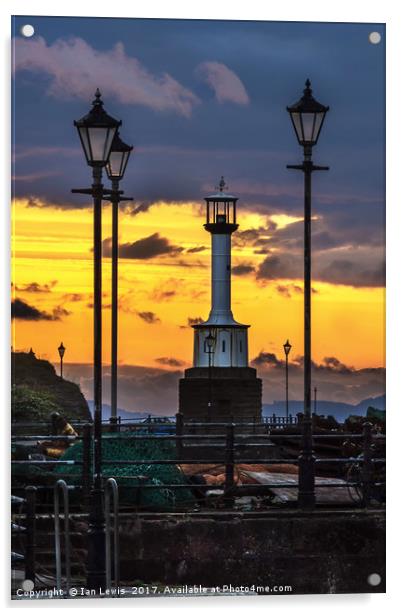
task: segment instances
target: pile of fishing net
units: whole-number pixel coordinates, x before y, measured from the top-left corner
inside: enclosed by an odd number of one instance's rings
[[[176,458],[176,449],[173,442],[162,438],[152,440],[135,438],[139,432],[108,433],[102,436],[102,474],[104,479],[111,477],[115,478],[119,487],[119,496],[121,504],[136,505],[140,508],[159,510],[168,510],[187,506],[191,507],[194,503],[194,496],[189,488],[175,488],[170,486],[187,483],[186,477],[176,464],[152,464],[153,460],[167,460]],[[67,465],[58,465],[54,470],[54,474],[65,479],[69,485],[82,484],[82,465]],[[83,462],[83,443],[81,439],[66,450],[59,460]],[[124,464],[120,462],[130,462]]]

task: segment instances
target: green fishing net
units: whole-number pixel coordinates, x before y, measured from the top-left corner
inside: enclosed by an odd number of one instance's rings
[[[138,439],[132,438],[139,433],[131,433],[125,432],[121,434],[107,434],[102,436],[102,474],[104,479],[111,477],[115,479],[119,487],[119,499],[122,504],[136,505],[141,508],[157,510],[167,510],[194,504],[194,497],[190,489],[164,487],[168,485],[187,483],[184,475],[176,464],[153,464],[152,460],[176,459],[176,448],[172,441],[165,440],[161,438],[157,440]],[[82,479],[79,475],[82,469],[82,465],[76,466],[67,464],[58,466],[53,470],[54,474],[65,479],[71,485],[82,484]],[[59,460],[73,460],[82,462],[83,454],[83,441],[78,441],[66,450]],[[144,463],[119,464],[119,461],[130,462],[134,460],[138,460]],[[145,483],[153,487],[143,487]]]

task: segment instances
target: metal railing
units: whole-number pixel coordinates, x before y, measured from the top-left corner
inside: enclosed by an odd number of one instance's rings
[[[105,484],[105,547],[106,569],[106,586],[108,589],[112,588],[112,561],[113,563],[114,587],[119,589],[120,583],[120,553],[119,530],[119,501],[118,484],[114,478],[109,478]],[[113,554],[112,556],[111,540],[112,528],[110,510],[110,501],[112,497],[113,507]]]
[[[147,431],[119,431],[115,438],[136,441],[171,441],[175,443],[175,456],[165,457],[161,459],[143,459],[139,456],[129,460],[108,460],[105,456],[102,462],[104,466],[113,464],[121,467],[134,465],[199,464],[220,464],[224,466],[225,482],[213,488],[224,490],[226,507],[233,507],[235,495],[248,493],[263,494],[274,488],[299,488],[306,476],[314,486],[318,468],[328,465],[341,469],[349,466],[356,470],[354,477],[342,470],[336,474],[347,477],[337,483],[321,481],[319,487],[352,487],[360,497],[357,501],[365,507],[369,506],[373,492],[384,484],[374,480],[375,469],[386,460],[382,457],[374,457],[372,449],[377,439],[386,438],[381,434],[374,434],[370,424],[366,421],[361,434],[339,431],[311,434],[311,449],[314,441],[331,443],[335,440],[348,439],[361,442],[361,454],[357,456],[312,455],[301,464],[301,451],[298,455],[275,458],[266,454],[267,448],[274,447],[276,443],[290,442],[295,446],[295,440],[301,437],[301,431],[288,433],[284,430],[276,430],[277,422],[272,430],[265,422],[243,422],[237,423],[191,421],[185,423],[182,414],[177,414],[173,434],[157,434],[151,429]],[[14,465],[34,464],[39,465],[74,465],[80,472],[73,477],[80,479],[84,506],[86,511],[93,476],[92,461],[92,442],[91,425],[85,424],[81,436],[20,435],[12,438],[26,441],[62,439],[69,443],[83,439],[83,460],[13,460]],[[255,484],[246,486],[236,484],[234,468],[238,464],[284,464],[298,465],[298,482],[281,483],[277,482]],[[141,481],[136,490],[154,490],[166,487],[176,490],[192,488],[192,484],[187,482],[158,486]],[[129,475],[120,478],[134,478]],[[152,428],[158,423],[154,421]]]
[[[177,421],[178,414],[166,416],[157,416],[149,415],[146,417],[123,418],[119,416],[115,420],[112,418],[102,420],[102,423],[105,428],[110,427],[111,431],[116,431],[129,428],[151,428],[155,427],[174,428]],[[248,417],[229,417],[227,422],[251,426],[255,424],[266,424],[279,427],[289,425],[299,425],[299,416],[289,413],[288,418],[274,413],[271,415],[262,416],[258,421],[256,417],[252,420]],[[32,422],[15,422],[11,424],[11,431],[12,435],[17,436],[23,430],[31,428],[45,428],[51,434],[56,434],[54,419],[50,417],[48,421]],[[87,424],[92,425],[92,421],[80,420],[72,420],[68,423],[80,433],[84,429]],[[209,417],[205,416],[192,420],[187,420],[188,425],[199,423],[211,424],[216,423]]]
[[[16,563],[23,563],[25,571],[25,579],[35,583],[36,577],[36,501],[37,487],[29,485],[24,489],[25,497],[12,496],[11,501],[12,509],[19,508],[18,522],[23,518],[25,526],[12,522],[11,527],[12,535],[17,537],[20,541],[20,545],[18,548],[22,547],[22,539],[24,539],[23,554],[12,551],[12,561]]]
[[[59,479],[54,486],[54,523],[55,545],[56,577],[56,586],[57,590],[62,590],[62,560],[61,537],[60,512],[60,501],[59,497],[61,492],[63,496],[64,516],[64,536],[65,568],[65,576],[66,582],[65,587],[68,593],[71,583],[71,562],[70,539],[70,529],[69,525],[70,521],[68,487],[64,480]]]

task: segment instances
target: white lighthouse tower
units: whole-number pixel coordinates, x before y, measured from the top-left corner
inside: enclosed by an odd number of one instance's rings
[[[218,421],[237,420],[260,420],[262,404],[262,384],[254,368],[248,366],[248,326],[235,321],[231,308],[231,236],[238,228],[236,217],[237,197],[229,194],[222,176],[217,192],[206,197],[206,222],[203,227],[211,234],[212,251],[211,266],[211,309],[207,320],[194,326],[194,340],[193,367],[186,369],[183,377],[179,383],[179,410],[186,420],[213,419]]]
[[[194,325],[194,350],[193,363],[194,367],[248,367],[248,341],[247,332],[249,325],[240,324],[234,319],[231,307],[231,234],[237,230],[236,213],[237,198],[225,191],[226,187],[223,176],[219,184],[219,191],[206,197],[206,223],[204,227],[211,235],[212,250],[211,269],[211,309],[208,319],[203,323]]]

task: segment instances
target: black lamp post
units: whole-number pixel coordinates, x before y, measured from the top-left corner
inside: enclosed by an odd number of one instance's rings
[[[292,347],[288,339],[284,344],[283,346],[285,354],[286,370],[285,384],[286,396],[286,424],[288,424],[289,416],[289,410],[288,383],[288,356]]]
[[[60,358],[60,376],[63,380],[63,359],[65,352],[65,348],[63,344],[63,342],[61,342],[60,347],[59,345],[58,350]]]
[[[112,183],[112,190],[110,196],[110,200],[112,204],[112,289],[111,293],[112,297],[111,306],[111,415],[110,420],[111,424],[117,423],[117,361],[118,331],[118,220],[119,202],[122,200],[119,192],[119,183],[123,178],[131,152],[134,148],[126,144],[122,141],[117,130],[114,137],[108,161],[106,167],[107,174]]]
[[[210,331],[205,339],[207,354],[208,352],[208,382],[209,386],[208,395],[208,419],[211,413],[212,407],[212,357],[214,353],[214,350],[216,339]]]
[[[299,460],[299,504],[303,507],[312,508],[315,504],[314,481],[314,458],[312,444],[311,402],[311,177],[313,171],[328,170],[330,167],[317,166],[312,163],[312,149],[318,140],[328,108],[316,101],[312,95],[310,80],[307,80],[303,95],[299,101],[293,105],[287,107],[299,144],[303,147],[304,159],[302,165],[288,165],[287,168],[301,170],[304,174],[304,404],[302,450]]]
[[[102,199],[111,191],[105,191],[102,182],[102,168],[107,165],[114,137],[121,122],[108,115],[104,110],[101,94],[97,88],[91,110],[87,115],[73,123],[77,128],[88,166],[92,166],[93,180],[91,189],[75,189],[71,192],[92,195],[94,205],[94,245],[93,249],[94,259],[94,408],[94,478],[93,487],[91,491],[88,536],[88,553],[87,586],[91,589],[99,589],[105,587],[105,529],[104,524],[102,478],[102,451],[101,447],[102,429],[102,229],[101,225],[102,209]]]

